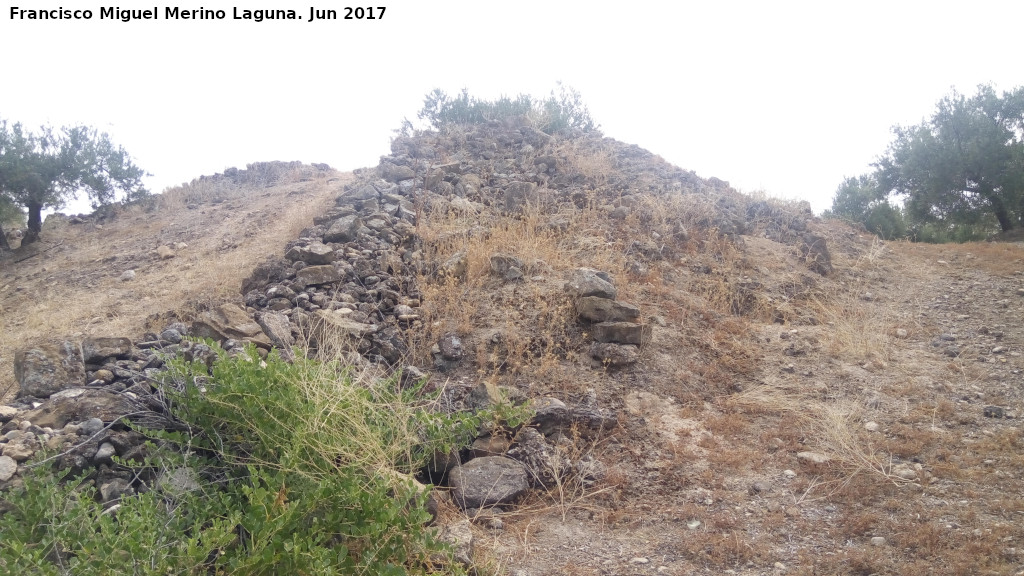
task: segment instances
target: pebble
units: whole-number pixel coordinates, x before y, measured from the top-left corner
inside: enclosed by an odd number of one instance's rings
[[[783,471],[783,475],[787,478],[795,478],[798,474],[794,471],[789,469]]]
[[[903,339],[907,338],[909,334],[907,330],[902,328],[900,328],[896,330],[895,334],[897,338]]]
[[[633,564],[647,564],[651,561],[647,558],[643,557],[636,557],[629,561]]]
[[[135,279],[136,275],[135,270],[128,270],[121,274],[120,279],[123,283]]]
[[[687,528],[690,530],[695,530],[701,526],[701,522],[697,520],[691,520],[687,522]]]
[[[876,536],[871,538],[870,542],[872,546],[881,546],[885,545],[886,541],[884,537],[878,536]]]
[[[872,421],[870,421],[864,424],[864,428],[869,431],[874,432],[878,431],[879,427],[879,423]]]

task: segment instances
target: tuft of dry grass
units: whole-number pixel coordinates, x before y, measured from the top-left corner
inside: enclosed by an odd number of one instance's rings
[[[584,265],[616,273],[623,268],[621,246],[606,240],[597,223],[601,219],[591,210],[549,213],[535,207],[520,215],[494,215],[481,227],[479,217],[453,212],[427,211],[417,224],[425,266],[416,281],[422,296],[419,312],[424,322],[408,331],[414,359],[429,363],[430,348],[445,334],[452,333],[467,336],[479,327],[488,327],[487,341],[477,342],[476,357],[478,369],[485,373],[520,373],[527,369],[546,372],[578,349],[581,336],[577,325],[574,304],[562,288],[565,274],[572,269]],[[522,261],[524,275],[532,279],[528,282],[506,281],[492,271],[491,257],[497,254],[509,255]],[[459,271],[446,270],[444,264],[460,258]],[[619,283],[623,289],[620,299],[630,299],[627,283]],[[569,226],[553,224],[564,219]]]
[[[832,490],[838,490],[850,482],[853,477],[862,474],[893,484],[910,483],[912,479],[903,478],[894,473],[894,454],[874,444],[863,429],[863,424],[866,420],[864,403],[846,399],[824,399],[776,378],[768,378],[764,383],[733,395],[723,400],[727,407],[763,413],[781,414],[802,431],[807,448],[828,458],[828,467],[839,473],[832,481]]]

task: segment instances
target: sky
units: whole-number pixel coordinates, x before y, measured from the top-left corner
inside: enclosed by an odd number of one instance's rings
[[[343,170],[377,165],[404,117],[414,121],[426,94],[436,87],[454,94],[465,88],[481,99],[522,93],[546,97],[559,81],[578,90],[606,136],[642,147],[703,177],[719,177],[742,191],[809,201],[817,213],[827,208],[842,178],[866,173],[890,143],[892,126],[921,123],[953,88],[970,95],[983,82],[1004,91],[1024,84],[1020,24],[1024,19],[1024,1],[933,2],[890,1],[832,2],[743,1],[661,2],[481,2],[379,0],[374,20],[345,20],[341,3],[205,2],[193,5],[132,2],[121,7],[157,10],[157,20],[100,19],[100,2],[4,0],[0,17],[0,118],[28,126],[86,124],[106,132],[152,175],[144,182],[154,192],[235,166],[269,160],[323,162]],[[92,10],[92,19],[30,20],[16,9]],[[235,20],[234,11],[294,9],[301,20]],[[225,10],[224,19],[167,19],[166,8]],[[311,6],[338,10],[338,20],[309,21]]]

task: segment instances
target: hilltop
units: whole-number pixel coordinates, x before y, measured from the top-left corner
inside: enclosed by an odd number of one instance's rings
[[[35,252],[18,252],[1,263],[0,391],[16,392],[12,366],[15,351],[56,341],[128,336],[134,343],[159,341],[176,322],[194,333],[239,309],[257,329],[217,340],[251,340],[266,348],[300,344],[310,356],[339,357],[366,369],[420,375],[457,411],[494,403],[500,395],[539,409],[530,426],[490,429],[458,454],[423,471],[422,479],[442,485],[437,522],[475,543],[469,559],[484,573],[536,576],[543,574],[1017,574],[1024,570],[1024,490],[1021,421],[1024,393],[1020,316],[1024,309],[1024,248],[1018,242],[934,246],[882,242],[864,231],[813,216],[807,204],[743,195],[724,182],[675,167],[646,150],[586,131],[548,135],[524,120],[507,120],[397,136],[378,166],[347,173],[296,164],[266,163],[195,180],[146,205],[78,218],[50,217]],[[529,471],[529,488],[496,509],[471,504],[459,466],[497,455],[506,455]],[[18,428],[21,416],[9,415],[3,431]]]

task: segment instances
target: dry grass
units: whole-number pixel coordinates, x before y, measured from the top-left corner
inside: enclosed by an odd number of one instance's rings
[[[602,140],[580,139],[565,140],[554,150],[554,154],[561,159],[561,170],[572,176],[581,177],[592,190],[598,189],[608,184],[610,178],[617,174],[617,160],[613,149],[608,143]]]
[[[880,449],[869,438],[863,427],[865,421],[864,404],[849,400],[823,400],[815,394],[773,378],[760,385],[733,395],[724,400],[725,405],[731,408],[755,412],[781,414],[801,430],[806,440],[807,450],[816,452],[828,458],[828,468],[836,472],[827,487],[831,490],[838,490],[851,481],[854,476],[865,474],[882,481],[899,484],[911,481],[893,474],[894,454]]]
[[[44,341],[93,335],[138,337],[144,330],[163,328],[144,324],[143,319],[163,324],[173,317],[188,319],[196,310],[237,297],[241,281],[271,252],[278,251],[303,228],[311,225],[313,216],[327,208],[350,176],[329,174],[314,180],[292,181],[282,175],[274,188],[226,185],[221,180],[207,179],[167,191],[147,207],[127,207],[104,221],[75,225],[53,219],[47,220],[39,247],[47,251],[19,262],[3,262],[0,281],[0,397],[8,397],[16,391],[12,365],[15,350]],[[169,260],[160,260],[153,252],[159,245],[188,244]],[[126,270],[135,270],[135,280],[124,282],[119,278]]]
[[[591,210],[553,215],[534,209],[521,216],[497,216],[480,227],[478,216],[470,220],[458,213],[428,213],[419,223],[418,230],[423,243],[423,256],[427,266],[417,280],[423,300],[419,310],[424,322],[409,332],[415,360],[429,362],[430,349],[444,334],[453,333],[466,337],[480,326],[490,330],[489,341],[477,343],[476,356],[478,369],[485,373],[519,373],[528,368],[543,373],[575,351],[581,335],[577,326],[574,304],[562,289],[567,271],[583,265],[613,272],[622,270],[622,248],[615,243],[607,241],[597,223],[601,219]],[[522,261],[524,275],[534,279],[528,282],[506,282],[491,270],[491,255],[507,254]],[[447,271],[443,265],[454,258],[461,258],[462,263],[458,272]],[[549,224],[559,218],[570,220],[568,230]],[[629,289],[621,291],[620,299],[630,300]]]
[[[979,268],[994,275],[1006,277],[1024,274],[1024,242],[970,242],[961,244],[927,244],[899,243],[898,249],[902,252],[934,265],[959,269]],[[947,264],[937,264],[941,260]]]

